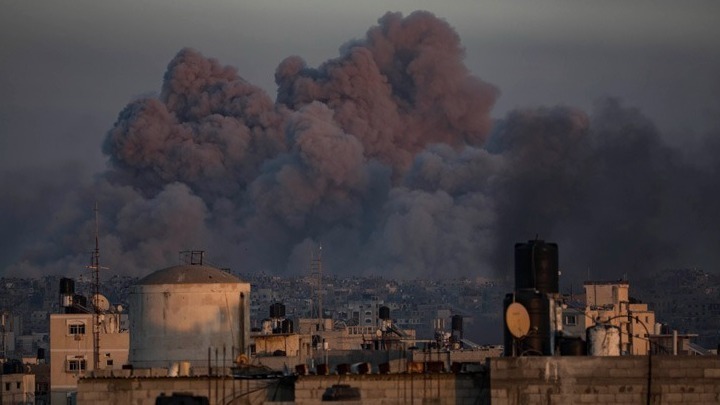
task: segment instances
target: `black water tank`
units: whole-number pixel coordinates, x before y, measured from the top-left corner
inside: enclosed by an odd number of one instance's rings
[[[379,309],[379,318],[382,320],[389,320],[390,318],[390,311],[389,307],[385,306],[381,306]]]
[[[563,356],[583,356],[587,354],[586,343],[582,338],[578,337],[563,337],[560,341],[560,354]]]
[[[518,301],[525,306],[528,312],[530,320],[530,331],[521,344],[521,355],[553,355],[551,336],[550,313],[550,307],[549,300],[546,294],[542,293],[529,292],[521,292],[517,294]]]
[[[277,302],[279,303],[273,303],[270,307],[270,318],[283,318],[285,315],[285,305],[281,303]]]
[[[504,311],[503,315],[504,327],[504,332],[505,356],[513,356],[513,343],[515,346],[515,356],[522,356],[545,355],[552,355],[553,353],[550,319],[550,305],[548,296],[546,294],[528,290],[516,292],[513,299],[513,294],[507,294],[503,303]],[[507,309],[513,302],[517,302],[523,305],[527,311],[529,316],[530,326],[527,335],[520,339],[517,339],[512,335],[507,327],[506,317]]]
[[[502,320],[504,333],[503,337],[504,351],[504,357],[510,357],[514,355],[513,350],[513,342],[514,338],[510,332],[507,325],[506,318],[507,310],[510,305],[514,302],[514,294],[510,293],[505,296],[503,303],[503,315]]]
[[[60,294],[63,295],[70,295],[70,296],[74,295],[74,280],[73,280],[69,278],[61,278],[59,288],[60,286]]]
[[[541,240],[532,240],[527,243],[517,243],[515,246],[515,291],[528,290],[536,290],[542,293],[558,293],[559,289],[559,272],[558,247],[556,243],[546,243]]]
[[[463,330],[463,317],[460,315],[453,315],[451,319],[451,323],[452,331],[457,331],[462,332]]]

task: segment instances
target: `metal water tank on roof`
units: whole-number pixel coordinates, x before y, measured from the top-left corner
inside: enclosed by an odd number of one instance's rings
[[[204,265],[180,265],[156,271],[141,280],[132,287],[129,298],[130,308],[130,348],[129,361],[135,368],[166,367],[178,362],[189,361],[194,366],[207,366],[208,348],[214,353],[217,348],[221,356],[224,346],[228,360],[248,352],[250,327],[249,316],[250,284],[224,271]]]
[[[597,324],[586,330],[587,338],[587,349],[588,355],[595,356],[617,356],[621,355],[620,340],[621,333],[619,327],[611,325],[601,324]]]
[[[515,291],[528,290],[536,290],[542,293],[558,293],[559,289],[559,262],[558,245],[555,243],[547,243],[541,240],[531,240],[526,243],[517,243],[515,246]]]

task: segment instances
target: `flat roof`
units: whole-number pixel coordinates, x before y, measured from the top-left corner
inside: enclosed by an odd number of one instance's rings
[[[629,281],[625,280],[616,280],[614,281],[586,281],[582,284],[587,285],[630,285]]]

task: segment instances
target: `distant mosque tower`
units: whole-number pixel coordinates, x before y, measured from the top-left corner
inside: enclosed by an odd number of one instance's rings
[[[238,356],[248,354],[250,335],[250,284],[224,271],[202,264],[202,254],[199,260],[193,260],[189,263],[159,270],[142,279],[132,287],[129,299],[130,309],[130,345],[129,362],[134,368],[169,367],[180,362],[188,362],[193,366],[206,366],[208,362],[208,349],[214,354],[216,349],[222,354],[224,349],[229,362]]]

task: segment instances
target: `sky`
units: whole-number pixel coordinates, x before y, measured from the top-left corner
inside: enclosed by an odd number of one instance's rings
[[[245,271],[300,272],[309,246],[323,242],[327,258],[339,273],[378,273],[404,277],[445,275],[440,268],[447,265],[452,276],[504,275],[512,265],[512,243],[540,236],[561,243],[561,262],[576,274],[608,277],[666,266],[698,266],[714,272],[715,213],[716,136],[720,127],[720,30],[716,22],[720,6],[716,1],[319,1],[138,1],[112,2],[78,1],[50,2],[0,1],[0,181],[5,191],[0,206],[0,275],[59,274],[76,271],[92,248],[92,205],[100,200],[102,247],[113,271],[139,276],[166,264],[182,249],[200,247],[224,266]],[[163,110],[181,116],[172,97],[190,90],[173,87],[184,67],[212,58],[217,66],[232,66],[256,104],[270,112],[263,94],[290,112],[273,112],[276,123],[251,124],[252,107],[243,106],[241,127],[271,138],[283,131],[288,143],[254,159],[242,157],[233,170],[216,177],[205,164],[193,176],[181,172],[184,166],[132,161],[125,143],[142,120],[158,120]],[[413,89],[386,97],[383,89],[348,107],[333,89],[312,86],[333,75],[330,62],[370,59],[380,67],[381,49],[351,59],[349,43],[372,43],[366,33],[389,11],[407,19],[415,10],[426,10],[438,20],[422,20],[438,38],[439,48],[429,53],[436,77],[426,83],[436,99],[454,98],[441,109],[407,111],[403,98],[424,92],[416,75]],[[397,118],[397,131],[429,131],[394,151],[373,145],[346,113],[369,101],[402,112]],[[331,151],[307,151],[302,131],[319,121],[341,132],[344,140]],[[305,190],[283,182],[288,172],[328,174],[304,209],[297,208]],[[355,166],[328,168],[302,159],[357,150]],[[191,131],[202,157],[208,117],[184,116],[181,127]],[[477,107],[477,122],[443,123],[464,106]],[[139,116],[133,102],[161,98],[158,114]],[[381,113],[373,109],[366,125],[382,136]],[[454,44],[448,29],[460,39],[458,52],[442,53]],[[458,167],[472,167],[468,179],[457,181]],[[382,65],[380,69],[395,92],[400,86]],[[280,71],[290,84],[279,89],[275,77]],[[558,152],[552,142],[569,145],[573,147]],[[609,230],[603,227],[613,220],[624,223]],[[181,66],[169,75],[171,60]],[[281,206],[270,213],[262,204]],[[167,159],[171,150],[157,146]],[[532,195],[530,184],[543,189]],[[223,79],[238,87],[237,78]]]

